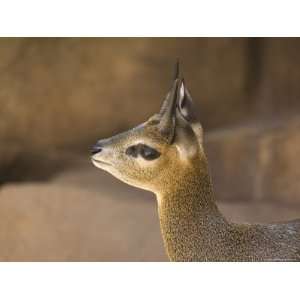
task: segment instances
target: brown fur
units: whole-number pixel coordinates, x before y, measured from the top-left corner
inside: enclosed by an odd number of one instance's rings
[[[164,244],[170,260],[175,261],[300,261],[300,219],[284,223],[270,224],[236,224],[228,222],[222,215],[215,204],[212,185],[207,162],[203,147],[202,127],[195,117],[192,107],[192,100],[182,81],[175,79],[172,89],[168,94],[159,115],[155,115],[147,122],[137,127],[109,139],[102,140],[97,143],[102,150],[92,156],[93,163],[98,167],[107,171],[127,183],[153,192],[157,195],[159,217]],[[152,161],[144,161],[141,157],[136,158],[130,157],[125,154],[127,147],[141,142],[154,148],[161,153],[160,157]]]
[[[159,197],[159,215],[164,244],[170,259],[174,261],[295,261],[300,260],[300,220],[283,223],[264,225],[257,224],[253,225],[229,223],[219,211],[214,201],[211,180],[208,171],[204,153],[202,157],[198,157],[190,167],[177,172],[176,177],[169,175],[170,181],[166,183],[165,189]]]

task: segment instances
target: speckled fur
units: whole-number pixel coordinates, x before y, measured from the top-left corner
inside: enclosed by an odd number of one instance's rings
[[[300,261],[300,220],[274,224],[236,224],[228,222],[222,215],[218,209],[213,198],[212,186],[204,153],[188,168],[185,168],[176,173],[176,180],[172,175],[170,182],[166,182],[165,188],[159,196],[159,216],[164,243],[170,260],[175,261]]]
[[[169,93],[163,105],[163,113],[168,106],[173,109],[170,95],[175,95],[174,90],[181,83],[181,93],[177,102],[176,110],[171,114],[171,110],[163,115],[155,115],[148,121],[137,127],[108,139],[99,141],[103,151],[92,156],[92,161],[96,166],[109,172],[116,177],[128,184],[154,192],[157,196],[159,217],[164,244],[168,255],[171,261],[300,261],[300,219],[284,223],[270,224],[236,224],[228,222],[222,215],[215,204],[212,185],[207,162],[203,147],[202,127],[191,112],[192,104],[190,94],[184,90],[183,83],[176,81],[173,85],[173,94]],[[127,147],[142,142],[158,150],[161,154],[159,158],[149,162],[142,159],[130,157],[125,154]],[[173,123],[176,128],[171,130],[161,130],[160,119],[166,118],[165,115],[174,121],[163,120],[171,128]],[[175,134],[171,139],[170,134]]]

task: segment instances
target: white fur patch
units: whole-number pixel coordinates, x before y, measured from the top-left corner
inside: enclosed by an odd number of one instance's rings
[[[180,88],[179,97],[180,95],[180,102],[184,97],[185,93],[185,89],[184,84],[182,81]]]
[[[196,147],[183,147],[182,145],[176,144],[176,147],[181,158],[181,159],[186,160],[190,159],[189,158],[194,156],[194,154],[195,156],[197,151]]]

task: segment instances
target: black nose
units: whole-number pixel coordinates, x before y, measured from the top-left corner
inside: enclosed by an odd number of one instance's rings
[[[98,143],[97,143],[92,147],[91,151],[91,155],[92,153],[93,155],[98,153],[102,151],[102,148],[100,144]]]

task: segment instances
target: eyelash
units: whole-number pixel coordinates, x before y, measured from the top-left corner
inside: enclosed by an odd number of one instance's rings
[[[142,157],[146,160],[153,160],[159,157],[160,156],[160,152],[155,149],[143,144],[139,144],[128,147],[125,152],[126,154],[135,158],[136,158],[140,155]]]

